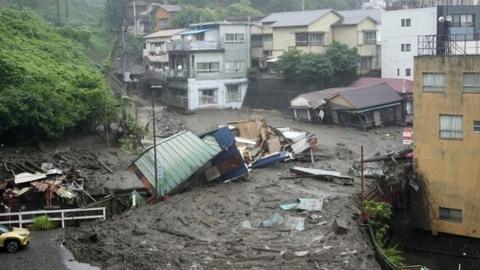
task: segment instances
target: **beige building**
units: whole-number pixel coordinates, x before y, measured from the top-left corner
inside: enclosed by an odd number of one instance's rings
[[[472,237],[480,238],[480,184],[480,55],[460,55],[438,56],[433,55],[416,57],[414,67],[415,72],[414,95],[414,150],[416,165],[418,191],[413,191],[412,209],[414,220],[417,226],[430,230],[435,234],[439,232]]]
[[[268,63],[275,62],[282,53],[289,48],[296,48],[304,52],[323,53],[327,50],[328,46],[335,41],[357,48],[361,57],[360,73],[366,73],[380,68],[378,37],[381,15],[381,11],[376,9],[364,10],[337,11],[327,9],[319,10],[274,13],[261,20],[259,24],[254,24],[251,31],[252,35],[252,62],[262,68],[268,67]]]

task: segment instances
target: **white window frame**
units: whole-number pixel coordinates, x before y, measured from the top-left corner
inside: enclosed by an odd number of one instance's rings
[[[218,89],[216,88],[206,88],[204,89],[199,89],[199,105],[214,105],[218,104]],[[205,95],[204,92],[208,92],[206,91],[212,91],[212,95]]]
[[[319,46],[324,45],[324,33],[315,32],[313,33],[308,33],[308,44],[311,46]]]
[[[442,93],[445,91],[446,77],[444,73],[434,73],[430,72],[428,73],[423,73],[422,76],[422,90],[423,92],[436,93]],[[432,76],[431,78],[428,76]]]
[[[363,34],[363,40],[364,44],[376,44],[377,42],[377,35],[376,31],[364,31]]]
[[[230,62],[225,62],[225,73],[241,73],[245,71],[245,61],[234,61]]]
[[[401,27],[411,27],[411,18],[403,18],[405,19],[401,19]]]
[[[460,209],[449,208],[443,207],[439,207],[439,216],[438,214],[439,219],[445,221],[458,223],[462,223],[463,217],[463,211]]]
[[[475,133],[480,133],[480,120],[474,120],[473,123],[473,129]]]
[[[225,44],[244,44],[245,40],[245,35],[242,33],[226,33],[225,36]]]
[[[463,116],[461,115],[450,115],[442,114],[440,115],[439,116],[439,138],[443,140],[463,140],[463,133],[464,135],[463,126]]]
[[[406,68],[405,71],[405,76],[409,77],[412,76],[412,72],[411,68]]]
[[[242,100],[241,84],[227,84],[225,85],[226,89],[226,103],[241,102]]]
[[[466,93],[480,93],[480,73],[476,73],[470,72],[472,73],[464,73],[463,76],[463,92]]]
[[[216,73],[220,73],[220,62],[197,62],[196,65],[196,73],[199,74],[207,74]],[[199,68],[199,65],[207,65],[207,69],[203,68]],[[218,68],[214,68],[215,63],[216,64],[218,65]]]

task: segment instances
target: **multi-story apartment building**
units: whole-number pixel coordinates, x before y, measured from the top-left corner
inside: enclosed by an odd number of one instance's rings
[[[330,44],[335,41],[357,48],[362,59],[360,73],[367,73],[380,68],[378,33],[381,23],[381,11],[377,9],[338,11],[326,9],[319,10],[273,13],[252,26],[252,62],[262,68],[273,62],[289,48],[296,48],[304,52],[324,53]]]
[[[181,39],[181,33],[185,31],[185,29],[171,29],[169,30],[161,30],[154,33],[148,35],[144,37],[144,43],[143,56],[144,62],[147,67],[148,71],[153,71],[157,69],[163,70],[164,68],[169,66],[169,59],[167,49],[167,43],[176,40]]]
[[[170,105],[180,107],[189,111],[205,108],[241,108],[246,93],[248,84],[247,73],[250,63],[250,28],[248,23],[218,22],[211,22],[191,25],[190,29],[181,33],[181,39],[171,41],[166,44],[169,60],[168,67],[154,73],[152,77],[161,78],[163,88],[160,94],[162,101]]]
[[[418,53],[419,42],[432,42],[428,40],[437,36],[449,36],[456,39],[478,40],[478,36],[480,32],[480,7],[477,0],[443,0],[413,1],[392,0],[387,2],[387,8],[382,14],[382,28],[381,32],[382,40],[382,78],[392,78],[413,79],[414,73],[414,58]]]
[[[415,181],[419,187],[416,191],[412,191],[412,209],[414,220],[417,226],[430,230],[435,234],[439,232],[472,237],[480,238],[480,217],[478,213],[480,208],[480,55],[467,55],[455,48],[453,42],[447,44],[447,54],[443,49],[444,45],[437,42],[436,47],[422,55],[415,57],[414,110],[414,148],[417,177]]]

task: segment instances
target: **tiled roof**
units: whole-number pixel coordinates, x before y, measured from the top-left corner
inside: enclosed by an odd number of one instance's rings
[[[319,19],[328,13],[333,11],[330,9],[325,9],[321,10],[298,11],[288,12],[273,13],[261,20],[262,23],[273,23],[272,26],[275,27],[284,27],[303,26],[307,26]]]
[[[397,93],[404,94],[412,94],[413,92],[413,81],[404,79],[388,78],[367,77],[363,77],[354,82],[349,86],[354,87],[362,87],[383,83],[388,83]]]

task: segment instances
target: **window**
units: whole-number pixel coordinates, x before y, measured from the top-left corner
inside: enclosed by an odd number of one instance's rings
[[[410,27],[411,25],[411,19],[401,19],[401,26],[404,27]]]
[[[411,76],[411,69],[410,68],[406,68],[405,71],[405,76]]]
[[[401,51],[404,52],[410,52],[411,50],[411,44],[401,44]]]
[[[217,89],[203,89],[199,90],[199,103],[200,105],[217,104]]]
[[[399,78],[400,74],[400,70],[401,69],[397,68],[397,75]]]
[[[364,44],[376,44],[377,41],[376,36],[376,31],[365,31],[364,33],[363,31]]]
[[[480,133],[480,121],[474,121],[473,126],[475,127],[473,128],[475,133]]]
[[[308,33],[295,33],[296,46],[307,46],[308,44]]]
[[[202,63],[197,63],[197,68],[196,73],[219,73],[220,71],[220,63],[218,62],[206,62]]]
[[[480,73],[464,73],[464,81],[463,92],[470,93],[480,93]]]
[[[445,75],[442,73],[424,73],[422,77],[422,86],[423,92],[442,92],[444,91],[445,83]]]
[[[450,15],[452,19],[451,24],[452,27],[474,27],[474,15],[472,14],[459,14],[455,15]]]
[[[453,222],[462,223],[462,210],[458,209],[447,208],[439,207],[439,219],[442,220]]]
[[[273,35],[271,34],[267,34],[263,35],[263,41],[266,42],[272,42],[273,38]]]
[[[463,137],[463,116],[449,115],[440,115],[439,120],[439,134],[441,139],[462,139]]]
[[[226,101],[227,103],[236,102],[241,102],[242,100],[241,96],[240,85],[236,84],[228,84],[226,85],[227,91]]]
[[[263,45],[263,36],[261,35],[252,35],[251,38],[251,46],[254,47],[262,47]]]
[[[271,50],[264,50],[263,53],[264,56],[272,56],[273,55],[273,51]]]
[[[229,33],[225,34],[225,43],[228,44],[243,44],[244,42],[244,34],[238,34]]]
[[[308,46],[323,45],[324,43],[324,34],[322,33],[312,33],[303,32],[299,33],[295,33],[296,45],[297,46]]]
[[[309,45],[323,45],[324,43],[324,39],[323,33],[309,33],[308,36]]]
[[[370,70],[372,65],[372,57],[361,57],[360,66],[360,70]]]
[[[160,29],[164,29],[169,27],[170,26],[169,19],[159,19],[158,21],[158,25]]]
[[[236,61],[232,62],[226,62],[225,65],[225,72],[228,73],[236,73],[243,72],[245,68],[245,62],[243,61]]]

